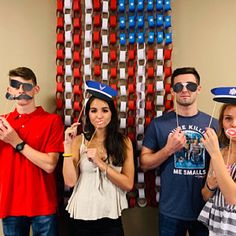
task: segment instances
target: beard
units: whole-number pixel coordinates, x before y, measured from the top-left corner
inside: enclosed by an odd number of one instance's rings
[[[186,107],[191,105],[195,103],[196,99],[196,97],[192,98],[191,97],[187,99],[184,99],[178,98],[177,97],[176,102],[178,105]]]

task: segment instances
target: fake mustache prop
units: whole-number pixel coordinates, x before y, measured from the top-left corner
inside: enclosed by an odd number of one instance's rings
[[[34,97],[32,97],[26,94],[22,94],[18,96],[15,96],[7,92],[5,96],[8,100],[30,100]]]

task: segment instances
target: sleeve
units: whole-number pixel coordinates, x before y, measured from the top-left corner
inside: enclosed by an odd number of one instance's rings
[[[49,137],[46,149],[46,152],[63,152],[64,150],[63,142],[64,138],[64,126],[61,117],[57,115],[54,115],[51,126]]]
[[[147,128],[145,132],[144,138],[143,141],[143,146],[144,146],[154,151],[156,151],[158,148],[157,132],[157,128],[155,122],[156,124],[156,119],[153,119]]]

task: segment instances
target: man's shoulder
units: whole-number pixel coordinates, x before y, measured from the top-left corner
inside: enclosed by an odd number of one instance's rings
[[[166,121],[168,119],[175,118],[176,117],[175,112],[171,110],[172,111],[168,111],[166,112],[162,115],[158,117],[153,118],[155,119],[155,120],[160,122],[161,121]]]
[[[203,111],[199,111],[198,115],[205,117],[209,117],[210,119],[211,115]],[[212,119],[217,120],[217,119],[213,117]]]
[[[52,122],[58,123],[62,123],[62,117],[57,114],[53,113],[48,113],[47,111],[47,114],[45,118],[51,121]]]
[[[213,117],[207,113],[202,111],[199,111],[199,120],[203,121],[201,120],[209,121],[209,126],[210,126],[216,130],[218,129],[218,119],[217,119]]]
[[[41,106],[40,106],[38,107],[37,108],[37,114],[43,115],[54,116],[59,116],[59,115],[55,113],[51,113],[47,111]]]
[[[198,114],[200,115],[209,116],[211,116],[209,114],[201,110],[200,109]]]
[[[176,116],[174,111],[167,111],[169,112],[165,112],[163,115],[156,117],[153,118],[152,121],[149,126],[149,130],[151,126],[151,130],[153,127],[153,126],[157,128],[166,128],[166,125],[168,125],[173,122],[176,122]]]
[[[50,113],[42,108],[43,107],[38,107],[37,110],[37,114],[42,117],[45,117],[43,118],[49,120],[47,121],[51,120],[53,121],[60,120],[58,121],[62,120],[61,116],[57,115],[59,114],[54,113]]]
[[[201,111],[199,111],[199,115],[203,117],[206,117],[211,118],[212,116],[212,120],[214,120],[216,122],[219,120],[214,117],[213,118],[211,113],[211,115],[205,112]]]

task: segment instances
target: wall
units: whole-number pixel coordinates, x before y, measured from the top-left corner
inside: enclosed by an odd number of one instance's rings
[[[19,66],[26,66],[31,68],[37,76],[41,91],[37,98],[37,104],[43,104],[46,110],[51,112],[55,110],[55,76],[56,70],[55,66],[56,42],[56,1],[51,1],[43,0],[39,1],[25,0],[10,0],[8,1],[0,0],[1,7],[0,9],[1,39],[0,50],[1,54],[0,65],[0,76],[1,80],[0,93],[0,98],[3,102],[0,108],[0,113],[4,113],[12,109],[14,102],[5,100],[6,89],[8,85],[8,77],[7,75],[9,70]]]
[[[236,7],[236,0],[230,0],[224,1],[218,0],[177,0],[172,1],[173,33],[174,50],[173,51],[173,68],[188,65],[196,67],[201,76],[203,89],[199,99],[199,105],[201,109],[209,113],[212,112],[214,104],[211,93],[209,92],[211,88],[219,86],[236,86],[235,72],[236,64],[235,56],[236,52],[235,44],[236,40],[236,32],[235,27],[236,17],[235,13]],[[216,108],[215,116],[217,116],[217,111],[220,106],[218,103]]]
[[[173,41],[174,45],[173,54],[173,68],[184,66],[192,66],[196,67],[200,74],[202,80],[203,90],[199,98],[200,108],[204,111],[211,113],[213,105],[210,89],[216,86],[235,86],[235,79],[234,70],[236,67],[235,50],[236,34],[235,27],[236,17],[235,13],[236,7],[236,0],[230,0],[224,1],[220,0],[173,0],[172,5]],[[4,113],[11,110],[14,102],[10,101],[6,101],[5,96],[6,88],[8,84],[7,70],[20,66],[27,66],[33,69],[37,75],[41,91],[37,99],[37,103],[43,105],[47,111],[53,112],[55,108],[54,96],[56,91],[55,86],[55,40],[56,34],[55,30],[56,24],[56,1],[40,0],[41,1],[23,0],[0,0],[1,7],[0,9],[1,39],[0,50],[1,54],[0,73],[1,82],[0,91],[0,98],[2,102],[0,109],[0,113]],[[154,227],[156,220],[154,216],[156,212],[151,209],[136,209],[125,213],[124,219],[132,220],[133,224],[143,224],[143,227],[136,227],[141,235],[147,235],[146,229],[149,229],[148,236],[155,235],[155,229],[150,229],[150,224]],[[129,227],[127,222],[127,234],[134,235],[130,232],[135,228]],[[140,220],[142,216],[146,219],[144,221]]]

